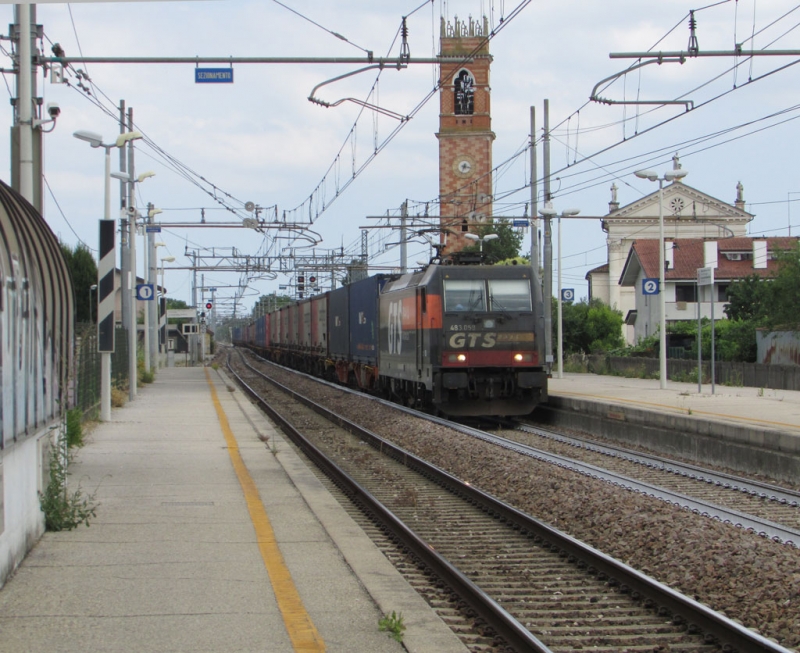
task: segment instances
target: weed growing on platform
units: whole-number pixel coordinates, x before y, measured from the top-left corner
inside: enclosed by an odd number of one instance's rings
[[[66,418],[66,440],[68,448],[83,446],[82,417],[82,411],[76,408],[67,411]]]
[[[45,517],[45,524],[46,530],[51,531],[71,530],[84,523],[89,526],[91,518],[95,517],[98,504],[95,500],[95,493],[85,495],[79,485],[72,493],[68,487],[69,465],[72,460],[73,455],[66,446],[67,437],[65,433],[61,431],[55,445],[50,447],[49,462],[49,482],[44,492],[39,494],[40,498],[40,505]]]
[[[402,613],[398,614],[393,610],[391,614],[387,614],[379,620],[379,631],[383,632],[387,632],[387,635],[398,642],[402,642],[403,636],[403,632],[406,628],[403,619]]]
[[[115,387],[111,387],[111,403],[112,407],[118,408],[124,406],[127,401],[128,397],[127,392]]]
[[[140,373],[140,379],[142,383],[146,384],[150,384],[154,382],[155,378],[155,373],[151,370],[142,370]]]

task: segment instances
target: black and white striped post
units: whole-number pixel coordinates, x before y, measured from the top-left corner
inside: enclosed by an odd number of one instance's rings
[[[99,221],[99,246],[100,256],[98,266],[98,350],[101,354],[101,404],[100,417],[102,421],[111,421],[111,355],[114,351],[115,345],[114,337],[115,325],[114,317],[115,299],[115,220],[104,219]]]
[[[161,358],[160,366],[162,367],[166,366],[164,355],[166,351],[166,335],[167,329],[166,306],[166,298],[163,294],[163,272],[162,274],[162,295],[159,299],[159,352],[161,355],[160,360]]]

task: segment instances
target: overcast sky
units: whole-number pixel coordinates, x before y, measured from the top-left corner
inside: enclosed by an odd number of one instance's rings
[[[800,235],[800,188],[795,151],[800,88],[795,57],[717,57],[646,66],[615,81],[600,94],[613,100],[689,100],[694,106],[611,105],[588,102],[593,86],[635,62],[609,58],[610,52],[685,51],[689,44],[688,12],[695,9],[699,50],[800,49],[799,6],[786,0],[709,2],[624,0],[600,3],[583,0],[454,0],[377,2],[364,0],[258,0],[166,2],[39,4],[37,22],[44,26],[46,53],[58,41],[68,56],[105,57],[333,57],[398,56],[401,16],[408,15],[410,56],[427,57],[437,54],[440,19],[486,15],[495,31],[491,83],[494,143],[496,215],[521,216],[529,200],[529,107],[536,106],[539,138],[545,97],[550,103],[554,208],[579,208],[585,217],[607,213],[611,184],[616,182],[622,206],[656,190],[655,184],[635,178],[632,171],[645,167],[667,170],[676,151],[689,174],[684,183],[732,204],[741,181],[748,210],[757,216],[748,229],[752,235]],[[376,92],[367,99],[378,72],[371,70],[319,88],[317,96],[331,103],[346,97],[364,100],[411,120],[402,122],[347,102],[327,109],[307,100],[316,85],[363,66],[235,64],[233,84],[195,84],[193,64],[75,64],[92,80],[80,82],[73,69],[63,85],[39,78],[37,94],[62,107],[54,132],[45,135],[46,219],[56,234],[71,246],[82,240],[95,250],[103,203],[103,155],[72,136],[74,130],[94,130],[110,141],[118,131],[115,106],[124,99],[146,141],[137,143],[136,173],[153,170],[157,176],[140,184],[137,204],[161,207],[163,222],[200,222],[203,208],[208,221],[242,222],[245,202],[252,202],[313,230],[294,244],[286,230],[267,230],[267,236],[246,229],[168,228],[160,236],[177,262],[166,266],[188,266],[187,250],[286,255],[285,247],[319,239],[317,253],[342,246],[357,252],[363,227],[378,223],[366,216],[395,215],[406,198],[412,214],[438,210],[438,96],[421,105],[436,85],[437,70],[429,64],[382,71]],[[585,272],[606,261],[605,235],[597,218],[565,223],[563,234],[563,281],[580,299],[588,294]],[[225,312],[241,275],[207,271],[204,285],[218,287],[219,305]],[[252,280],[238,311],[251,309],[257,297],[291,281],[281,273],[274,279]],[[188,271],[167,271],[166,285],[172,297],[190,301],[191,280]],[[3,179],[10,180],[8,129],[0,131]],[[389,230],[371,231],[371,248],[398,240]],[[409,249],[409,261],[428,260],[429,246],[415,242]],[[398,266],[400,253],[395,246],[374,262],[386,266]],[[13,23],[13,6],[4,4],[2,24]],[[14,93],[15,77],[5,74],[9,97]],[[2,113],[8,126],[13,122],[9,103]],[[113,183],[112,207],[118,207],[117,183]]]

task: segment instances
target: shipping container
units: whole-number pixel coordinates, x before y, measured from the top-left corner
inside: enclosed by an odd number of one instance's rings
[[[314,297],[311,301],[311,347],[313,352],[322,356],[327,355],[327,335],[326,331],[327,323],[327,294],[322,294]]]
[[[379,297],[381,289],[386,282],[386,275],[378,275],[360,280],[348,285],[349,297],[350,355],[354,363],[370,365],[377,365],[378,361],[379,315]]]
[[[348,360],[350,355],[349,316],[348,300],[349,294],[349,286],[344,286],[329,292],[329,296],[327,321],[328,325],[328,355],[335,361]]]

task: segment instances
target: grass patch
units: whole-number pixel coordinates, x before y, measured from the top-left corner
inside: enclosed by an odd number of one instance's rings
[[[379,631],[388,633],[386,634],[397,642],[402,642],[403,636],[403,632],[407,628],[403,622],[402,612],[398,615],[394,610],[391,614],[387,614],[379,620]]]
[[[111,387],[111,403],[112,407],[118,408],[124,406],[127,400],[128,396],[127,392],[115,387]]]

